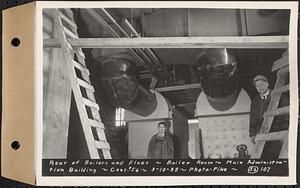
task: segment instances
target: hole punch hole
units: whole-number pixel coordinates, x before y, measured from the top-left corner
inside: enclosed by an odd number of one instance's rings
[[[14,150],[18,150],[20,147],[20,143],[17,141],[13,141],[11,144],[11,146]]]
[[[11,45],[15,47],[18,47],[19,46],[21,42],[19,38],[13,38],[11,41]]]

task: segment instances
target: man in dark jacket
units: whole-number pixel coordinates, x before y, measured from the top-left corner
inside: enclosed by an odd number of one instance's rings
[[[173,142],[171,137],[166,131],[167,127],[165,122],[159,122],[158,125],[158,133],[152,136],[150,140],[148,145],[148,149],[147,158],[150,159],[173,159],[174,157],[174,151]]]
[[[251,103],[250,114],[250,119],[249,136],[251,137],[251,141],[254,145],[255,143],[255,137],[259,132],[261,128],[263,121],[263,117],[264,113],[267,109],[270,101],[270,94],[271,92],[269,88],[269,83],[266,77],[262,75],[256,75],[253,80],[253,83],[258,93],[258,95],[254,97],[254,98]]]
[[[254,84],[259,94],[253,99],[251,103],[250,116],[250,124],[249,133],[251,138],[251,142],[255,144],[255,137],[259,132],[262,126],[264,113],[268,108],[270,102],[270,98],[271,91],[269,88],[269,83],[266,77],[262,75],[257,75],[253,80],[253,84]],[[275,140],[273,141],[267,141],[261,155],[261,159],[278,159],[281,149],[282,142],[279,140]],[[289,124],[289,114],[285,114],[280,116],[275,116],[269,131],[272,132],[276,132],[281,131],[288,130]],[[289,92],[282,94],[278,104],[278,108],[289,105]]]

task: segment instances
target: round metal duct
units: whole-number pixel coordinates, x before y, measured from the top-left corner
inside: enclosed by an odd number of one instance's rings
[[[138,84],[135,75],[135,69],[134,64],[130,56],[123,54],[109,54],[102,57],[100,61],[102,65],[101,70],[101,83],[105,89],[106,96],[111,104],[116,107],[121,107],[128,110],[133,112],[142,116],[146,116],[151,114],[155,109],[157,105],[157,102],[154,94],[146,90]]]
[[[226,49],[207,49],[203,50],[197,50],[197,62],[196,66],[197,70],[197,74],[200,80],[202,87],[203,91],[206,95],[211,106],[217,110],[223,111],[229,109],[235,104],[239,89],[238,81],[237,68],[237,62],[233,54]]]

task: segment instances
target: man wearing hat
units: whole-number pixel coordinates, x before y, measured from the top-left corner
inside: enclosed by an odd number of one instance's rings
[[[262,125],[264,112],[267,110],[270,100],[270,94],[271,92],[269,88],[269,83],[267,78],[263,75],[256,75],[253,80],[253,83],[258,93],[258,95],[254,97],[254,98],[251,103],[250,116],[249,136],[251,137],[251,141],[254,145],[255,143],[255,137],[259,132],[261,128]]]

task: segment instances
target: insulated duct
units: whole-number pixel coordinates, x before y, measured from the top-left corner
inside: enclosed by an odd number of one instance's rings
[[[102,65],[101,68],[101,83],[104,88],[107,97],[109,101],[113,106],[117,107],[121,107],[142,116],[146,116],[149,115],[156,109],[157,103],[155,95],[148,91],[138,84],[135,75],[135,69],[134,64],[130,56],[125,54],[117,53],[119,54],[111,54],[102,56],[100,61]]]
[[[211,106],[217,110],[222,111],[228,110],[230,108],[235,104],[238,95],[239,89],[237,70],[237,62],[233,54],[226,49],[205,49],[201,50],[196,50],[197,58],[197,65],[196,63],[197,74],[200,80],[202,88]]]

